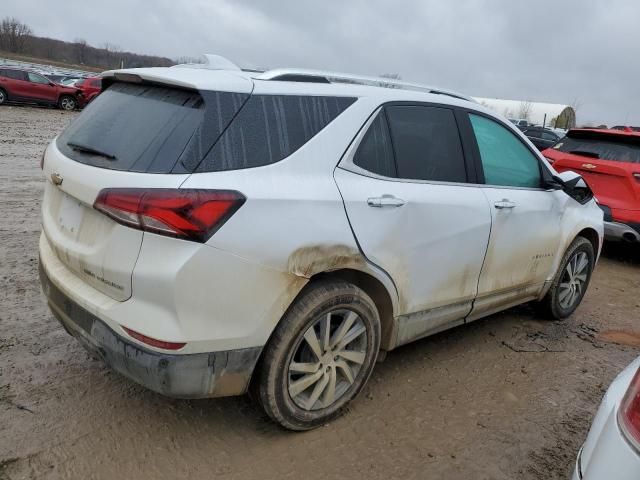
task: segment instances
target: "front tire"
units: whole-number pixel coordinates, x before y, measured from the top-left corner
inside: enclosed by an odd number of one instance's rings
[[[367,294],[359,288],[347,282],[338,281],[334,282],[319,282],[308,287],[289,309],[274,332],[265,350],[255,384],[256,396],[267,414],[286,429],[302,431],[320,426],[341,414],[345,407],[360,391],[370,376],[376,360],[380,344],[380,320],[376,306]]]
[[[76,109],[78,104],[77,105],[77,101],[73,96],[69,95],[62,95],[59,100],[58,105],[60,109],[68,111],[72,111]]]
[[[593,246],[590,241],[583,237],[577,237],[568,248],[561,262],[557,273],[548,292],[539,304],[539,311],[545,317],[560,320],[567,318],[575,311],[580,304],[587,290],[595,263],[595,254]]]

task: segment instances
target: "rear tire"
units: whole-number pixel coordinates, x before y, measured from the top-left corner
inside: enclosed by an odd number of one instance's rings
[[[367,294],[359,288],[347,282],[337,281],[333,282],[319,282],[308,287],[289,309],[277,327],[266,347],[255,379],[253,397],[257,398],[267,414],[285,428],[299,431],[308,430],[324,424],[341,414],[346,406],[360,391],[368,379],[374,367],[380,344],[380,321],[376,306]]]
[[[8,99],[8,98],[7,94],[5,90],[0,88],[0,105],[4,104]]]
[[[61,109],[68,111],[72,111],[76,109],[78,104],[76,99],[73,96],[69,95],[65,95],[61,96],[58,103],[58,107]]]
[[[579,306],[588,288],[595,262],[595,254],[593,246],[590,241],[583,237],[577,237],[571,244],[563,257],[558,270],[546,295],[538,304],[538,310],[542,317],[560,320],[569,317]]]

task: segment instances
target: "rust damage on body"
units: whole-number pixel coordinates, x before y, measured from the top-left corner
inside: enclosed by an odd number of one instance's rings
[[[346,268],[351,268],[362,269],[365,265],[365,260],[361,253],[355,248],[345,245],[317,245],[298,248],[288,258],[287,268],[290,273],[302,277],[309,278],[318,273]]]

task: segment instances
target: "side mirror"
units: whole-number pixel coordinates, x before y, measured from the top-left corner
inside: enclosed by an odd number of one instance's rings
[[[593,198],[593,193],[589,186],[582,176],[572,171],[566,171],[553,176],[553,180],[558,183],[563,191],[568,195],[580,203],[585,204]]]

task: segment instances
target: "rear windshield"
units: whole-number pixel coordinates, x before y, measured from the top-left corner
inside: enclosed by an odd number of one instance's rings
[[[150,173],[185,173],[218,171],[253,167],[274,163],[288,156],[299,148],[354,102],[354,98],[273,95],[251,97],[247,94],[220,92],[183,90],[155,85],[115,83],[94,100],[57,140],[58,149],[68,157],[85,164],[108,169]]]
[[[116,170],[153,173],[187,172],[179,165],[197,163],[212,146],[249,95],[221,92],[197,92],[156,86],[116,83],[95,99],[57,140],[58,147],[66,156],[84,164]]]
[[[578,134],[569,132],[568,136],[563,138],[555,145],[552,148],[562,152],[571,153],[584,156],[606,160],[635,163],[640,163],[640,139],[620,137],[619,140],[612,135],[606,136],[602,135],[598,137],[587,134]]]

